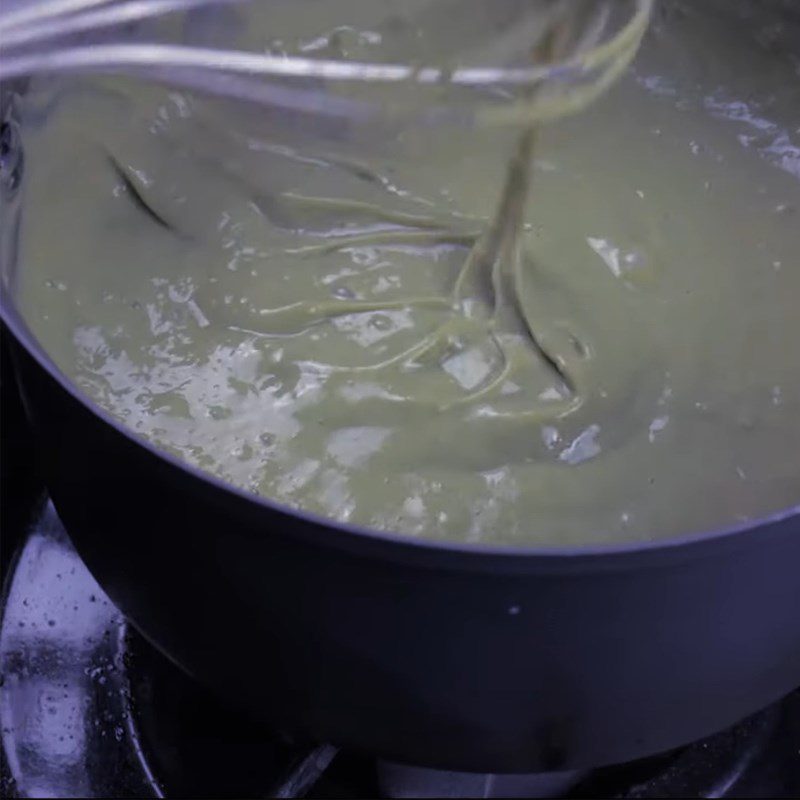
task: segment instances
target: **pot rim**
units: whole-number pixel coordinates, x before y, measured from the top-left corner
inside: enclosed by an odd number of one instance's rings
[[[236,486],[162,449],[137,434],[82,392],[55,364],[30,330],[10,299],[7,286],[0,291],[0,318],[17,341],[49,376],[77,402],[132,443],[147,450],[150,454],[222,493],[231,494],[252,505],[280,515],[297,518],[313,527],[334,529],[339,536],[335,539],[326,539],[326,544],[333,547],[350,545],[360,549],[367,543],[411,556],[453,556],[465,560],[489,559],[504,562],[532,561],[553,566],[569,563],[575,566],[588,560],[597,565],[600,559],[607,566],[619,566],[621,557],[626,560],[644,555],[660,559],[678,554],[700,556],[718,551],[718,546],[736,540],[740,542],[747,535],[762,536],[766,533],[762,528],[773,528],[796,519],[800,524],[800,503],[745,523],[647,541],[548,547],[540,544],[531,546],[473,543],[431,538],[418,538],[405,534],[378,530],[362,525],[339,521],[300,509],[296,509]]]

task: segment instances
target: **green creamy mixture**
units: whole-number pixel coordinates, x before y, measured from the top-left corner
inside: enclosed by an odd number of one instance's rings
[[[586,112],[540,130],[522,231],[488,247],[505,173],[521,130],[486,129],[415,143],[389,141],[342,156],[314,136],[313,121],[273,138],[269,115],[240,118],[223,104],[164,89],[103,80],[72,85],[26,131],[26,177],[17,290],[23,312],[47,351],[84,392],[141,436],[240,487],[329,517],[416,536],[477,542],[552,545],[656,539],[744,521],[800,502],[800,53],[748,16],[722,15],[709,3],[669,6],[659,17],[634,65],[614,89]],[[307,19],[303,48],[368,58],[376,33]],[[285,45],[265,38],[261,49]]]

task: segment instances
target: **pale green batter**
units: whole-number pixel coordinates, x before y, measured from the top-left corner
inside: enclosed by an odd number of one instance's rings
[[[412,535],[490,543],[597,543],[665,537],[743,521],[800,502],[800,51],[788,36],[766,36],[764,21],[719,14],[713,4],[675,4],[664,9],[633,68],[614,91],[581,116],[543,129],[537,146],[525,235],[508,246],[496,270],[478,268],[475,246],[493,217],[505,169],[520,131],[487,130],[336,155],[308,132],[231,123],[223,107],[173,92],[96,82],[63,93],[43,123],[26,130],[26,188],[18,290],[22,309],[47,350],[84,391],[142,436],[231,482],[285,503],[336,518]],[[347,29],[340,37],[369,54],[370,36]]]

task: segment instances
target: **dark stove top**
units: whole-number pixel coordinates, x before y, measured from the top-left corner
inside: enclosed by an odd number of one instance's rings
[[[7,565],[0,637],[0,709],[2,728],[4,795],[31,797],[285,797],[348,798],[385,796],[404,797],[800,797],[800,692],[723,733],[659,757],[585,773],[566,773],[532,776],[491,776],[436,772],[380,762],[368,755],[339,752],[329,745],[305,746],[278,738],[223,705],[164,658],[126,623],[82,564],[50,504],[41,499],[33,522],[19,539],[15,557]]]

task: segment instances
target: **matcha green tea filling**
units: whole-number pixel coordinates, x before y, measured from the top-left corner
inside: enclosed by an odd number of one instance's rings
[[[326,120],[328,137],[316,136],[313,117],[289,125],[255,109],[240,113],[224,102],[130,81],[93,79],[32,93],[23,112],[26,167],[17,296],[28,323],[57,364],[85,393],[136,433],[194,465],[267,498],[340,520],[415,536],[492,544],[597,544],[675,536],[742,522],[800,503],[800,51],[796,30],[778,27],[764,6],[739,1],[662,4],[633,64],[608,93],[578,114],[549,124],[495,125],[348,147],[329,144],[359,138],[346,122]],[[246,25],[238,35],[261,52],[397,61],[378,11],[374,26],[359,27],[345,15],[322,21],[280,2],[279,21],[295,38],[258,37],[269,25]],[[398,41],[412,33],[391,22]]]

